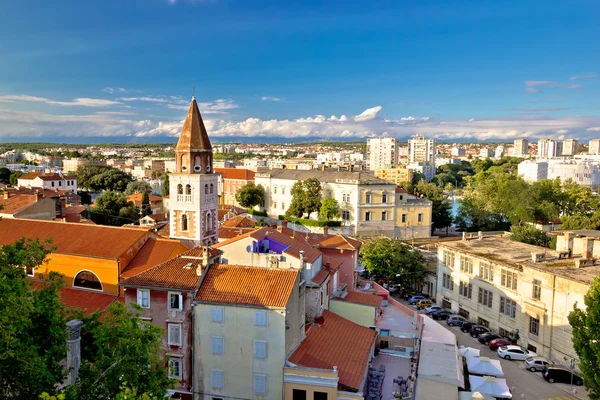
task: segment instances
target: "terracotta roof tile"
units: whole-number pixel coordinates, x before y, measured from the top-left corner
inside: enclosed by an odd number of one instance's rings
[[[227,220],[221,225],[224,227],[232,227],[249,228],[253,228],[256,224],[254,220],[251,218],[239,215],[239,216],[234,217]]]
[[[250,233],[256,230],[256,228],[237,228],[219,227],[218,232],[218,237],[221,239],[231,239],[236,237],[245,233]]]
[[[150,214],[147,216],[157,222],[159,222],[164,221],[168,219],[168,214],[166,213],[159,213],[155,214]]]
[[[202,257],[203,253],[203,246],[198,246],[187,250],[187,251],[181,254],[182,257],[192,257],[197,258]],[[214,257],[223,254],[223,251],[212,247],[209,247],[209,257]]]
[[[48,237],[53,239],[51,246],[56,247],[58,253],[88,256],[111,259],[117,259],[141,240],[148,235],[147,231],[123,227],[115,227],[70,223],[57,223],[50,221],[43,221],[5,218],[0,220],[0,246],[12,243],[21,238],[38,238],[44,242]]]
[[[325,281],[329,275],[329,271],[327,269],[323,268],[313,277],[312,281],[316,284],[318,285],[322,285]]]
[[[160,264],[186,251],[186,247],[176,240],[158,239],[154,239],[150,238],[146,242],[131,261],[122,272],[121,275],[124,278],[128,278],[136,275]]]
[[[0,197],[0,214],[14,214],[25,209],[30,206],[36,202],[36,195],[20,194],[15,195],[9,195],[9,198],[7,199]]]
[[[84,316],[88,316],[94,312],[99,311],[104,312],[107,307],[118,299],[118,296],[110,294],[75,288],[67,287],[62,287],[59,292],[61,303],[68,308],[72,308],[79,309],[83,311]],[[44,282],[38,281],[32,281],[32,288],[35,290],[47,285]]]
[[[255,177],[255,172],[251,170],[239,168],[215,168],[214,171],[222,174],[224,179],[254,181]]]
[[[275,269],[222,264],[210,267],[206,276],[196,297],[198,301],[214,303],[243,304],[256,306],[285,308],[298,277],[298,271],[291,269]]]
[[[20,179],[27,180],[31,180],[35,179],[39,177],[41,179],[45,181],[53,181],[67,179],[77,179],[73,176],[61,176],[61,174],[55,173],[30,172],[29,172],[17,178]]]
[[[196,290],[200,281],[200,277],[197,273],[197,269],[201,264],[201,260],[178,256],[127,279],[119,285],[128,286],[170,288],[184,290]]]
[[[343,389],[357,392],[362,390],[361,384],[371,356],[371,350],[377,334],[374,330],[356,324],[325,309],[322,316],[324,321],[321,325],[313,324],[307,332],[306,337],[289,359],[290,362],[309,368],[315,368],[332,369],[337,366],[339,378],[339,386]]]
[[[253,230],[240,235],[238,235],[232,238],[216,244],[212,245],[213,248],[219,248],[224,246],[235,242],[244,238],[248,237],[253,233],[257,231]]]
[[[299,236],[293,237],[293,238],[278,231],[272,228],[264,227],[251,234],[254,239],[260,240],[268,236],[274,240],[289,247],[283,251],[284,252],[298,259],[300,258],[300,250],[304,251],[304,258],[307,263],[312,263],[319,258],[322,254],[320,251],[315,249],[303,239]]]
[[[363,293],[355,291],[348,291],[344,297],[333,297],[337,300],[340,300],[352,303],[366,305],[376,307],[380,307],[382,300],[382,298],[374,293]]]
[[[343,260],[337,259],[339,258],[331,257],[328,256],[323,258],[323,266],[332,271],[334,271],[338,270],[343,263]]]

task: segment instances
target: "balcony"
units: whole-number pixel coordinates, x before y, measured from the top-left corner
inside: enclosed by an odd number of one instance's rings
[[[176,199],[177,202],[193,203],[193,197],[194,196],[190,195],[177,194]]]

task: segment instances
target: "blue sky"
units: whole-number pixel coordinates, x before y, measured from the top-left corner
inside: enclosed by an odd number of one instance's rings
[[[40,1],[24,0],[4,4],[0,20],[0,140],[22,137],[49,139],[92,136],[177,137],[194,86],[210,134],[216,138],[247,138],[258,141],[263,137],[339,139],[383,135],[405,137],[418,132],[443,140],[512,139],[516,137],[573,137],[583,139],[600,136],[600,23],[600,1],[351,1],[171,0]]]

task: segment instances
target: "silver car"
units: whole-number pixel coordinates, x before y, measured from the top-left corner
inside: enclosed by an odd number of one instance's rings
[[[553,362],[549,361],[544,357],[539,356],[535,356],[533,357],[529,357],[525,360],[525,364],[526,368],[527,369],[532,372],[541,371],[543,371],[546,367],[554,364]]]

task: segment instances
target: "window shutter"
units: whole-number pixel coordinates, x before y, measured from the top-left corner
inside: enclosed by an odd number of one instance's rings
[[[183,300],[183,296],[180,294],[178,294],[178,309],[181,310],[182,310]]]
[[[267,326],[268,324],[268,319],[267,312],[265,311],[256,311],[255,314],[255,319],[254,324],[257,326]]]
[[[259,374],[255,374],[254,377],[254,390],[255,394],[267,394],[267,388],[266,375]]]
[[[211,307],[211,322],[223,322],[223,313],[224,315],[223,309],[224,311],[223,307]]]
[[[139,288],[137,291],[137,301],[138,305],[142,306],[143,302],[142,304],[142,292]]]
[[[215,369],[211,370],[211,384],[213,388],[223,389],[223,376],[224,374],[222,370],[213,370]]]
[[[176,345],[180,345],[181,343],[181,326],[177,324],[169,324],[168,329],[169,329],[168,336],[169,334],[168,340],[169,344]]]
[[[267,357],[267,342],[265,341],[261,341],[255,340],[254,343],[254,358],[262,359],[266,359]]]
[[[221,337],[212,336],[211,339],[211,352],[214,354],[223,354],[224,352],[224,339],[225,338]]]

